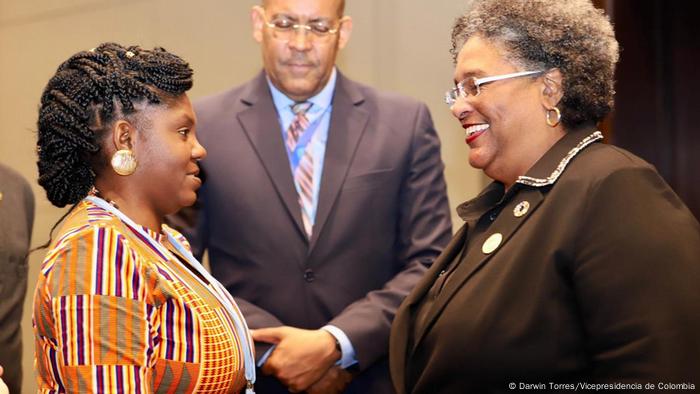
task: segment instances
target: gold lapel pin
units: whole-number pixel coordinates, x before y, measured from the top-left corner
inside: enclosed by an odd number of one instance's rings
[[[516,205],[513,210],[513,213],[515,217],[521,217],[525,215],[528,212],[530,205],[528,201],[522,201]]]
[[[495,233],[490,236],[487,239],[484,243],[482,247],[482,252],[485,254],[489,254],[496,250],[502,241],[503,237],[501,233]]]
[[[0,192],[0,201],[4,200],[3,199],[3,194],[4,193]]]

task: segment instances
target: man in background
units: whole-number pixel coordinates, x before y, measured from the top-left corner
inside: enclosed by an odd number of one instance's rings
[[[27,262],[34,217],[34,197],[28,182],[18,173],[10,168],[0,164],[0,364],[4,369],[2,378],[9,388],[9,393],[21,393],[22,371],[21,366],[22,352],[21,333],[20,327],[24,298],[26,293],[28,268]]]
[[[208,158],[201,163],[205,181],[200,193],[199,212],[183,212],[179,218],[195,218],[184,230],[198,258],[208,249],[212,272],[236,299],[256,339],[256,356],[262,372],[272,377],[259,376],[256,389],[258,393],[310,392],[392,393],[387,361],[389,330],[397,307],[451,238],[451,225],[438,138],[427,107],[412,99],[379,91],[345,78],[335,67],[336,56],[349,40],[353,20],[344,14],[344,0],[268,0],[252,9],[253,37],[261,45],[264,70],[247,83],[195,103],[200,141],[208,150]]]

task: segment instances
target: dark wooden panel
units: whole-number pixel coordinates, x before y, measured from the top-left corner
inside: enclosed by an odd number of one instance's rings
[[[700,2],[655,0],[647,1],[615,0],[611,9],[617,37],[622,49],[617,75],[616,107],[612,123],[611,142],[635,153],[655,165],[659,171],[695,214],[700,218],[700,128],[696,119],[700,112],[700,101],[697,96],[700,91],[700,24],[697,20],[700,10]]]

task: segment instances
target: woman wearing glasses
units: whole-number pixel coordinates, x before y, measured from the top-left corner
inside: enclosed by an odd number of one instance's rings
[[[251,388],[256,376],[249,335],[243,318],[229,293],[192,256],[187,240],[163,223],[164,217],[194,203],[200,183],[197,162],[207,154],[195,136],[196,120],[187,92],[192,85],[192,71],[185,61],[161,48],[150,50],[109,43],[74,55],[60,66],[42,94],[38,124],[39,184],[46,190],[48,199],[58,207],[72,205],[43,262],[34,297],[35,364],[37,369],[39,393],[79,393],[100,392],[139,393],[162,392],[232,393]]]
[[[480,393],[518,389],[575,390],[569,383],[603,383],[631,385],[598,387],[602,389],[642,389],[646,383],[700,384],[700,228],[697,221],[650,164],[623,150],[603,143],[596,125],[611,109],[613,101],[613,74],[619,51],[610,22],[586,0],[476,0],[469,11],[457,21],[452,32],[456,87],[446,94],[452,112],[465,130],[470,164],[494,180],[474,199],[459,206],[458,211],[465,224],[399,309],[392,330],[390,356],[392,377],[398,393]]]

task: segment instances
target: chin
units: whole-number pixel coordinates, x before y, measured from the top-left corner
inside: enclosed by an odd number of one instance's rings
[[[476,169],[483,170],[485,166],[485,164],[483,160],[477,156],[478,157],[474,157],[473,155],[469,155],[469,164],[472,168]]]
[[[196,202],[197,198],[196,194],[194,192],[192,195],[185,198],[181,199],[180,204],[181,202],[180,207],[182,208],[191,206]]]

